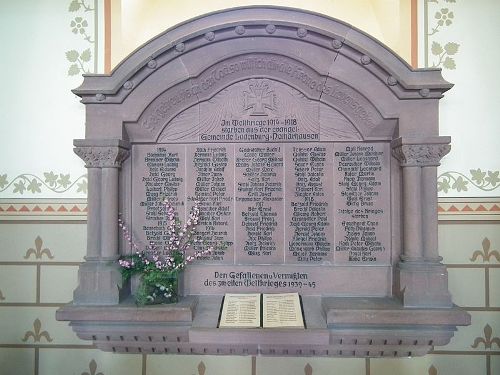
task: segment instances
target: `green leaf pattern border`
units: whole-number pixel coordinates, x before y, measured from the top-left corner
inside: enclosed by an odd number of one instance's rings
[[[15,194],[24,195],[24,193],[41,194],[43,188],[47,189],[55,193],[64,193],[72,190],[80,194],[85,195],[87,194],[88,184],[87,175],[85,174],[78,177],[74,180],[71,179],[70,174],[61,173],[57,174],[52,171],[48,172],[44,172],[44,178],[32,174],[26,173],[18,175],[9,181],[7,174],[0,174],[0,194],[11,189],[11,193]]]
[[[445,28],[453,27],[455,19],[455,11],[453,6],[458,0],[424,0],[424,9],[425,15],[424,20],[425,24],[424,29],[425,57],[425,67],[439,68],[438,67],[449,70],[456,70],[456,65],[455,56],[459,51],[460,44],[453,41],[446,41],[436,40],[438,33]],[[429,61],[429,43],[432,42],[430,50],[432,57],[432,66]],[[433,16],[428,12],[432,7]],[[437,6],[428,6],[432,3]]]
[[[78,177],[72,182],[69,174],[62,173],[58,174],[51,172],[44,172],[44,179],[32,174],[20,174],[9,181],[7,174],[0,174],[0,194],[12,188],[12,193],[22,195],[26,192],[30,192],[33,194],[42,193],[42,186],[56,193],[64,193],[73,189],[76,187],[76,193],[87,194],[88,180],[85,174]],[[468,176],[460,172],[448,171],[440,174],[437,179],[437,191],[446,194],[453,191],[460,192],[468,191],[471,186],[486,192],[490,192],[500,187],[500,171],[484,171],[479,168],[470,170]]]
[[[97,73],[97,55],[98,51],[97,32],[98,12],[96,11],[97,5],[97,0],[94,0],[94,5],[89,4],[91,0],[71,0],[68,7],[68,12],[70,12],[72,18],[69,24],[70,31],[76,36],[83,38],[91,47],[82,50],[72,49],[65,52],[66,59],[70,64],[67,73],[68,76],[75,76],[92,72]],[[89,24],[86,15],[93,12],[94,22],[94,35],[89,35]],[[92,59],[94,63],[91,69]]]
[[[458,172],[452,171],[448,171],[440,174],[437,179],[437,187],[438,191],[447,194],[452,191],[459,192],[457,193],[468,191],[470,186],[472,186],[486,192],[490,192],[500,187],[500,171],[483,171],[479,168],[477,169],[471,169],[468,175]]]

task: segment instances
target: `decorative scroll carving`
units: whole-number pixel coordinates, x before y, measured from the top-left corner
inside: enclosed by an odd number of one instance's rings
[[[401,166],[436,166],[440,165],[440,160],[450,151],[451,147],[449,144],[404,144],[393,148],[392,152],[394,157],[400,162]]]
[[[83,146],[79,147],[75,147],[74,151],[85,163],[86,168],[120,168],[122,163],[129,155],[129,150],[118,146]]]

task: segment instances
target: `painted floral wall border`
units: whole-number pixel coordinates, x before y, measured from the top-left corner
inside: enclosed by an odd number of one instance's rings
[[[438,191],[447,194],[452,191],[459,193],[463,191],[468,191],[471,186],[486,192],[492,191],[500,187],[500,171],[483,171],[479,168],[477,169],[471,169],[468,175],[461,173],[462,172],[449,171],[442,173],[438,176]]]
[[[89,44],[88,48],[82,50],[78,49],[67,50],[65,53],[66,60],[70,63],[67,73],[68,76],[75,76],[88,73],[97,73],[97,68],[98,40],[97,35],[98,13],[96,10],[97,6],[97,0],[94,0],[94,5],[91,1],[83,0],[71,0],[68,6],[68,11],[71,15],[71,20],[69,23],[69,30],[77,37],[82,39]],[[90,31],[89,22],[90,18],[93,18],[94,24],[94,30]]]
[[[452,28],[455,20],[455,5],[458,0],[424,0],[424,23],[425,63],[426,67],[430,67],[434,68],[439,67],[445,69],[452,70],[456,69],[456,65],[455,56],[459,51],[460,44],[454,41],[450,41],[439,38],[439,32],[447,28]],[[432,43],[430,50],[432,57],[432,64],[429,60],[429,44]]]
[[[0,193],[7,192],[22,195],[31,193],[33,195],[41,194],[48,191],[56,193],[62,193],[71,192],[82,196],[86,196],[88,183],[86,174],[79,176],[74,179],[72,179],[69,173],[55,173],[52,171],[44,172],[44,177],[40,177],[32,174],[26,173],[20,174],[10,179],[7,174],[0,174]]]

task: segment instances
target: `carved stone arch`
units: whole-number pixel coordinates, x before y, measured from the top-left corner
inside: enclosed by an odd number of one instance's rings
[[[362,95],[386,119],[403,117],[407,104],[400,101],[409,101],[438,98],[452,86],[442,79],[438,69],[414,70],[405,62],[386,47],[366,34],[340,21],[321,15],[301,10],[275,7],[246,7],[226,10],[193,19],[170,29],[150,41],[138,49],[119,65],[109,76],[87,75],[82,85],[74,91],[89,108],[88,135],[92,134],[94,127],[101,128],[100,119],[92,114],[93,110],[102,113],[102,105],[112,104],[117,122],[107,127],[121,128],[123,121],[135,121],[137,116],[162,92],[182,83],[188,87],[191,80],[212,64],[246,53],[267,53],[272,52],[293,58],[308,66],[329,82],[333,80],[341,82]],[[118,134],[122,129],[113,129],[113,133]],[[317,99],[324,93],[318,92]]]
[[[321,74],[309,66],[292,58],[265,52],[267,53],[247,53],[243,55],[236,55],[208,66],[204,70],[192,77],[176,84],[162,92],[144,109],[137,121],[127,123],[127,132],[130,139],[139,141],[156,140],[159,134],[167,124],[179,114],[194,106],[198,106],[211,99],[218,93],[239,82],[249,79],[268,79],[283,83],[302,94],[310,102],[315,102],[334,109],[343,115],[346,121],[350,122],[365,139],[391,139],[393,134],[396,120],[392,119],[384,119],[376,107],[363,95],[354,88],[343,83],[340,77],[336,79]],[[248,69],[251,64],[257,65],[257,69]],[[322,126],[329,125],[323,121]],[[321,122],[319,117],[316,122]]]

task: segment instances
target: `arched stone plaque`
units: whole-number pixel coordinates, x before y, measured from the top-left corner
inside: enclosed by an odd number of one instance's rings
[[[87,164],[89,179],[87,256],[79,271],[79,284],[72,303],[58,311],[58,320],[70,320],[79,337],[92,340],[103,350],[134,352],[350,356],[398,356],[421,355],[449,341],[457,325],[469,325],[469,316],[453,305],[447,284],[447,271],[438,254],[436,167],[449,149],[450,137],[439,136],[438,105],[443,93],[452,87],[436,69],[415,70],[374,39],[350,26],[325,16],[294,9],[270,7],[248,7],[222,11],[195,19],[168,30],[138,49],[108,75],[89,75],[75,92],[87,107],[86,139],[75,141],[75,151]],[[165,197],[174,203],[182,218],[194,200],[199,200],[203,215],[198,230],[206,243],[228,243],[190,266],[183,275],[184,297],[178,304],[156,308],[137,307],[129,302],[130,287],[122,284],[116,259],[130,250],[118,233],[117,220],[120,211],[138,239],[159,244],[166,240],[160,202]],[[307,330],[219,330],[216,325],[223,294],[236,292],[293,292],[302,295]]]

